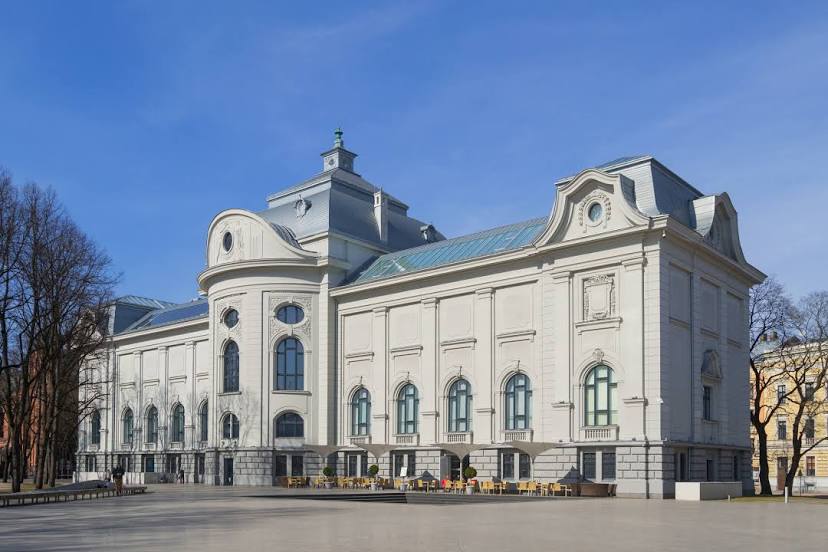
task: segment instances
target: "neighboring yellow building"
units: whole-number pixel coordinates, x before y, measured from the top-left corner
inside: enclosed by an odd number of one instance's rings
[[[828,491],[828,417],[828,388],[823,380],[821,387],[818,383],[818,371],[822,369],[820,362],[806,376],[804,392],[811,395],[813,403],[808,409],[807,415],[803,416],[805,427],[805,435],[802,445],[803,450],[818,442],[814,448],[802,455],[797,472],[801,477],[796,477],[793,488],[798,489]],[[782,405],[774,412],[768,412],[774,419],[767,425],[769,478],[774,489],[781,491],[784,487],[785,475],[791,462],[793,451],[792,435],[794,418],[799,405],[792,400],[791,393],[798,398],[795,381],[791,373],[777,378],[766,390],[762,399],[763,409],[769,410],[780,401]],[[751,438],[753,446],[753,468],[756,480],[758,480],[759,462],[758,441],[755,429],[751,424]],[[770,351],[765,358],[766,365],[771,371],[778,358]],[[751,370],[751,391],[755,389]]]

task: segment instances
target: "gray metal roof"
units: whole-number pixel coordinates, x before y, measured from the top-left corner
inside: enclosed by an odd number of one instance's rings
[[[420,227],[424,225],[423,221],[407,216],[407,206],[389,197],[388,206],[388,238],[386,242],[381,242],[373,210],[373,193],[378,189],[355,175],[349,173],[347,181],[342,178],[346,171],[332,171],[327,178],[288,194],[278,194],[269,198],[271,207],[257,214],[267,221],[291,229],[298,240],[308,236],[330,231],[335,232],[374,244],[380,249],[394,250],[412,247],[423,243]],[[302,216],[298,215],[295,206],[301,197],[308,206]],[[443,235],[436,231],[437,240],[444,239]],[[360,179],[357,186],[353,179]]]
[[[548,219],[541,217],[522,222],[486,230],[468,235],[390,253],[380,256],[348,283],[362,283],[391,277],[406,273],[410,273],[468,260],[519,249],[531,243],[544,229]]]
[[[193,301],[164,308],[151,311],[120,333],[122,333],[162,326],[207,317],[209,309],[207,298],[202,298]]]
[[[127,295],[115,299],[114,303],[118,303],[150,308],[157,309],[173,306],[176,303],[132,295]]]

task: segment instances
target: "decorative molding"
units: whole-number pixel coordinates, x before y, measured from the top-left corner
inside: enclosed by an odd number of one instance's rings
[[[644,397],[628,397],[626,398],[622,398],[622,403],[630,405],[638,405],[645,406],[648,404],[648,400]]]
[[[477,340],[475,337],[465,337],[461,338],[456,338],[445,340],[440,341],[441,348],[445,349],[468,348],[474,348]]]
[[[345,354],[345,360],[372,360],[374,356],[374,351],[361,351],[359,352],[353,352]]]
[[[584,278],[582,283],[583,287],[583,321],[597,320],[601,320],[614,317],[617,311],[616,304],[616,295],[615,276],[612,274],[601,274]]]
[[[601,190],[595,190],[584,198],[578,205],[578,223],[583,228],[582,232],[586,233],[588,228],[602,226],[605,230],[612,215],[612,205],[609,196]],[[603,209],[602,216],[596,221],[591,221],[586,212],[593,203],[600,203]]]
[[[419,355],[423,349],[423,346],[418,344],[419,345],[411,345],[394,347],[388,350],[391,356]]]
[[[272,343],[284,336],[297,336],[302,342],[306,353],[310,353],[309,346],[311,342],[313,313],[312,308],[312,296],[303,294],[291,294],[267,292],[268,306],[266,313],[269,330],[268,343]],[[296,324],[287,324],[277,320],[276,315],[278,309],[286,305],[297,305],[303,310],[304,318]]]
[[[620,317],[613,317],[611,318],[576,322],[574,325],[578,334],[588,331],[611,328],[619,328],[623,319]]]
[[[168,377],[170,383],[174,382],[185,381],[187,380],[187,376],[188,375],[184,374],[183,375],[179,375],[171,376]]]
[[[534,337],[537,333],[535,329],[526,329],[522,330],[518,330],[506,332],[503,332],[496,334],[496,339],[500,342],[529,341],[534,341]]]

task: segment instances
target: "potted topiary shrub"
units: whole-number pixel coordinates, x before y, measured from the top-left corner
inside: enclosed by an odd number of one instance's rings
[[[373,464],[368,468],[368,472],[371,479],[370,487],[372,491],[376,491],[378,487],[378,483],[377,482],[376,477],[379,471],[379,465]]]
[[[466,494],[473,494],[477,483],[475,479],[477,475],[477,471],[473,466],[468,466],[464,471],[464,476],[467,482],[466,490]]]
[[[333,478],[335,475],[335,469],[330,466],[325,466],[323,469],[323,474],[326,478],[326,481],[324,483],[326,489],[331,489],[333,485]]]

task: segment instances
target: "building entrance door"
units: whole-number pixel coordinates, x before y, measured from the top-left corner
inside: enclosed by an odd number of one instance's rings
[[[223,485],[228,486],[233,486],[233,458],[223,458]]]
[[[777,490],[783,490],[785,487],[785,482],[786,476],[788,469],[788,457],[777,457]]]

